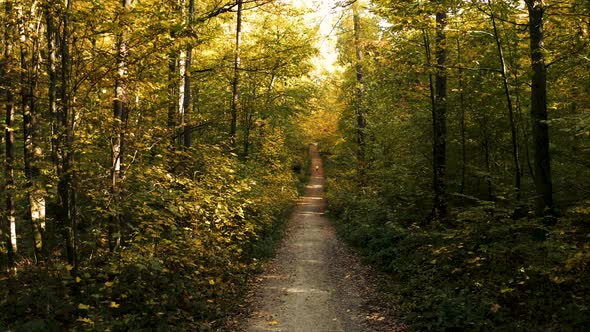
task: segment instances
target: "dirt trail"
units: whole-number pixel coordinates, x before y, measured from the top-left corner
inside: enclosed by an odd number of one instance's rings
[[[312,146],[310,150],[312,166],[312,175],[304,196],[299,201],[288,224],[285,237],[275,258],[262,275],[258,279],[247,305],[249,314],[240,327],[243,331],[300,331],[304,332],[345,331],[403,331],[403,327],[390,320],[391,310],[380,305],[371,283],[369,275],[356,256],[349,251],[337,238],[333,227],[323,215],[325,208],[323,167],[316,147]]]

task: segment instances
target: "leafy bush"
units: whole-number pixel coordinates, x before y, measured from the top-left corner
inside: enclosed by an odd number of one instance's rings
[[[537,331],[542,330],[581,330],[590,323],[590,258],[587,241],[587,225],[580,224],[581,216],[571,213],[561,218],[560,223],[554,226],[547,226],[537,219],[510,220],[504,210],[486,205],[458,210],[452,226],[399,223],[376,196],[348,194],[342,188],[342,181],[334,181],[331,185],[333,192],[329,193],[332,215],[342,236],[361,251],[366,261],[389,273],[397,281],[395,289],[389,289],[391,296],[398,299],[405,319],[414,330],[424,331],[507,330]]]
[[[260,145],[260,154],[245,162],[215,146],[196,146],[193,150],[156,158],[150,167],[131,174],[128,180],[125,202],[115,210],[123,216],[125,240],[117,253],[108,253],[105,229],[92,229],[92,218],[104,218],[115,211],[108,200],[85,200],[85,211],[95,211],[86,217],[81,250],[91,258],[81,262],[75,278],[70,273],[72,267],[56,261],[40,267],[28,266],[15,278],[1,279],[0,325],[3,329],[24,330],[107,330],[115,331],[138,330],[205,330],[215,327],[218,322],[239,300],[248,277],[258,266],[257,257],[268,255],[285,219],[285,213],[291,206],[297,194],[296,188],[297,178],[293,172],[291,156],[282,148],[280,132],[269,132]],[[99,195],[89,188],[86,198]]]

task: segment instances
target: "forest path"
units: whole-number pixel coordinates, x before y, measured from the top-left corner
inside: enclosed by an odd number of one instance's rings
[[[403,326],[390,320],[393,309],[380,303],[371,281],[371,275],[355,255],[337,238],[333,226],[323,215],[325,208],[323,167],[316,146],[310,146],[312,174],[304,195],[298,202],[292,214],[283,240],[276,256],[262,275],[258,277],[246,305],[249,315],[240,325],[241,331],[290,331],[313,332],[338,331],[403,331]]]

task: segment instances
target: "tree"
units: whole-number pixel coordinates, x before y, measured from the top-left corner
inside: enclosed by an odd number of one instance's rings
[[[236,0],[237,7],[236,18],[235,40],[234,55],[234,65],[232,85],[231,114],[230,137],[230,143],[233,149],[235,149],[236,145],[237,126],[239,98],[240,69],[240,52],[242,28],[243,2],[242,0]]]
[[[446,9],[441,1],[434,1],[437,6],[436,17],[435,55],[436,59],[435,90],[433,113],[433,132],[434,136],[433,143],[433,182],[434,194],[433,217],[437,219],[447,217],[446,168],[446,153],[447,129],[446,124],[447,102],[447,50],[445,29],[447,25],[447,14]]]
[[[121,245],[122,231],[122,216],[120,210],[123,198],[122,177],[122,165],[124,161],[123,157],[125,154],[124,145],[126,125],[128,115],[129,107],[128,103],[130,98],[127,84],[128,76],[128,61],[127,59],[129,50],[128,39],[128,29],[123,21],[117,36],[117,74],[115,78],[115,97],[113,103],[113,111],[114,135],[111,139],[111,194],[113,198],[114,211],[112,213],[109,224],[109,250],[113,252],[117,251]],[[125,20],[131,8],[132,0],[122,0],[121,17]]]
[[[5,119],[5,173],[4,193],[5,195],[5,219],[2,221],[4,226],[2,232],[5,236],[5,243],[7,251],[8,263],[10,266],[14,265],[18,247],[17,246],[15,199],[15,177],[14,173],[15,153],[14,149],[15,142],[14,109],[15,101],[13,89],[14,89],[13,83],[15,79],[15,72],[13,54],[13,46],[15,29],[14,28],[15,22],[11,19],[14,14],[13,1],[5,1],[4,6],[5,15],[8,19],[7,25],[4,34],[4,61],[3,79],[4,81],[2,89],[6,96]]]
[[[20,29],[21,80],[20,85],[21,107],[23,118],[24,173],[26,178],[26,188],[28,203],[27,219],[31,224],[31,230],[34,235],[33,246],[35,263],[41,259],[44,241],[43,236],[45,229],[45,220],[46,192],[41,177],[41,168],[40,163],[43,157],[43,148],[40,143],[40,116],[38,90],[40,69],[41,26],[33,23],[41,18],[40,11],[34,4],[29,8],[21,8],[19,18]],[[30,12],[30,16],[25,14],[25,10]]]
[[[72,106],[72,97],[75,91],[71,84],[71,46],[73,33],[71,16],[74,0],[66,0],[65,6],[60,9],[59,13],[61,21],[61,31],[59,52],[60,64],[59,87],[58,91],[59,101],[56,113],[57,146],[59,162],[58,167],[58,216],[64,235],[67,262],[72,266],[71,272],[74,277],[77,275],[79,262],[77,253],[78,249],[77,196],[75,189],[75,153],[74,146],[75,136],[74,129],[76,121],[75,110]]]
[[[553,209],[553,190],[551,172],[551,164],[549,148],[549,129],[547,121],[547,80],[546,67],[544,53],[544,16],[545,8],[542,0],[525,0],[529,15],[530,56],[532,73],[531,84],[531,108],[530,112],[531,116],[532,136],[534,156],[534,178],[536,193],[536,213],[539,215],[551,214]]]
[[[366,128],[366,120],[363,107],[364,91],[364,74],[362,65],[363,55],[363,51],[361,45],[361,26],[357,0],[352,4],[353,18],[354,42],[356,79],[357,81],[355,92],[356,99],[355,101],[357,136],[358,151],[357,152],[357,170],[360,184],[362,185],[366,184],[366,136],[365,132]]]
[[[185,88],[181,96],[183,96],[181,103],[181,120],[180,141],[185,147],[190,147],[191,143],[191,131],[190,116],[192,112],[192,101],[191,78],[192,55],[193,49],[192,42],[189,42],[186,48],[185,71],[183,77],[183,82],[181,86]],[[192,34],[194,30],[193,26],[195,7],[194,0],[189,0],[188,7],[188,11],[187,24],[189,33]]]
[[[491,0],[489,0],[488,5],[490,12],[490,18],[492,22],[494,38],[496,43],[500,65],[500,72],[504,89],[509,117],[510,129],[511,137],[515,187],[517,192],[516,199],[519,200],[521,193],[521,174],[520,157],[517,132],[516,127],[515,118],[508,78],[507,67],[501,42],[496,22],[496,18],[493,6]]]

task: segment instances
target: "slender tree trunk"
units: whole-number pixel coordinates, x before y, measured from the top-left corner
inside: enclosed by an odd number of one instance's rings
[[[508,58],[514,83],[513,94],[515,98],[515,103],[514,107],[515,109],[517,142],[522,132],[522,140],[526,143],[519,146],[519,150],[524,152],[519,154],[519,159],[523,158],[527,165],[531,177],[534,178],[530,159],[529,146],[529,139],[528,130],[522,128],[524,123],[522,115],[521,90],[521,85],[518,70],[517,63],[515,59],[514,51],[513,47],[518,47],[510,44],[508,36],[506,35],[508,54]],[[520,174],[521,182],[524,175],[524,170],[523,161],[520,160]],[[503,17],[504,13],[502,13]]]
[[[185,69],[183,81],[184,89],[182,103],[181,126],[180,131],[180,135],[179,139],[181,143],[184,147],[190,147],[191,143],[191,131],[189,123],[190,117],[190,109],[192,104],[191,87],[190,68],[192,60],[192,47],[188,45],[186,52]]]
[[[488,200],[492,200],[493,193],[492,188],[492,174],[489,148],[490,140],[488,130],[488,123],[489,123],[487,114],[483,114],[483,136],[482,147],[484,155],[484,159],[486,172],[487,198]]]
[[[422,28],[423,43],[425,48],[426,62],[426,67],[429,68],[432,66],[430,39],[428,34],[426,30]],[[434,78],[431,72],[429,70],[428,74],[429,82],[430,101],[431,105],[431,112],[433,116],[435,112],[435,95]]]
[[[176,50],[173,50],[168,53],[168,99],[167,122],[167,133],[170,138],[170,148],[173,150],[176,145],[177,134],[176,130],[177,120],[177,115],[180,110],[178,109],[179,101],[178,103],[179,83],[178,75],[179,69],[179,62],[178,55]],[[171,9],[168,15],[174,15],[179,8],[179,3],[175,1],[170,3]],[[176,40],[176,33],[172,28],[169,33],[172,40]]]
[[[57,66],[57,50],[56,43],[57,37],[56,28],[54,22],[54,14],[52,4],[49,0],[44,3],[44,12],[46,23],[46,42],[47,51],[46,68],[49,81],[47,90],[48,108],[51,125],[51,159],[53,170],[59,177],[61,170],[59,152],[59,147],[60,127],[58,119],[57,98],[57,86],[58,78],[56,66]],[[45,252],[48,253],[55,244],[52,236],[46,236]],[[46,235],[55,233],[53,228],[59,225],[55,223],[47,225]]]
[[[458,79],[459,83],[460,102],[459,106],[460,112],[460,124],[461,146],[462,163],[461,166],[461,178],[460,193],[465,194],[466,171],[467,164],[466,141],[466,132],[465,109],[464,86],[463,78],[462,59],[462,50],[460,40],[458,35],[456,42],[457,42],[457,61],[460,68],[459,71],[459,75]]]
[[[183,81],[184,88],[183,97],[181,102],[182,104],[181,118],[182,120],[180,132],[180,141],[187,149],[191,144],[191,134],[190,119],[192,102],[191,83],[191,71],[190,73],[192,62],[192,43],[189,43],[186,50],[185,67]],[[192,32],[192,24],[194,16],[194,0],[189,0],[188,17],[188,27]]]
[[[509,87],[505,59],[497,27],[495,14],[493,8],[491,0],[487,2],[490,10],[495,40],[501,68],[501,73],[509,116],[510,129],[511,133],[512,153],[514,168],[514,177],[516,192],[516,200],[519,201],[521,193],[521,171],[517,133],[511,96]]]
[[[57,105],[56,101],[57,91],[57,80],[58,80],[56,67],[57,59],[56,51],[57,49],[55,44],[56,38],[56,28],[54,22],[53,12],[51,10],[51,4],[47,3],[45,6],[46,30],[47,48],[47,71],[49,79],[48,94],[48,103],[50,115],[52,119],[51,152],[52,163],[57,171],[59,163],[58,148],[58,141],[59,133],[57,120]]]
[[[257,84],[253,84],[251,87],[252,93],[249,98],[242,101],[244,106],[243,109],[244,116],[243,127],[244,134],[243,145],[243,160],[247,160],[250,152],[250,139],[251,131],[253,127],[253,122],[255,114],[255,107],[254,102],[257,98]]]
[[[530,176],[534,179],[534,173],[531,161],[529,147],[529,140],[530,142],[529,133],[527,128],[522,128],[524,121],[523,119],[520,95],[520,80],[516,71],[513,75],[514,77],[515,92],[516,106],[516,114],[518,122],[521,126],[520,132],[523,133],[523,140],[525,143],[523,146],[525,160]],[[524,171],[521,166],[521,179],[524,175]],[[517,127],[517,133],[519,132]]]
[[[18,249],[17,242],[16,223],[15,200],[15,187],[14,164],[15,155],[14,146],[15,141],[14,130],[14,106],[15,102],[13,90],[15,77],[13,53],[14,29],[14,22],[8,22],[4,32],[4,62],[3,89],[6,95],[5,118],[5,181],[4,185],[5,203],[5,216],[3,234],[6,234],[5,239],[9,266],[14,266]],[[9,19],[13,13],[13,2],[9,0],[4,3],[5,13]]]
[[[175,52],[170,52],[168,59],[168,90],[169,98],[167,120],[167,125],[169,130],[171,141],[171,146],[174,147],[175,146],[176,136],[175,132],[176,122],[177,105],[176,94],[178,88],[176,76],[177,72],[177,58]]]
[[[354,2],[352,5],[353,14],[354,36],[356,80],[357,78],[355,93],[356,98],[355,103],[356,120],[357,140],[357,170],[359,182],[362,186],[366,185],[366,136],[365,132],[366,128],[366,119],[363,106],[364,92],[364,73],[362,65],[363,56],[360,37],[361,31],[360,18],[358,8],[358,2]]]
[[[45,228],[45,198],[46,194],[40,178],[41,173],[38,164],[42,156],[42,149],[39,143],[38,111],[36,94],[37,90],[39,67],[39,31],[32,32],[36,29],[34,24],[27,22],[27,16],[22,15],[21,39],[21,98],[23,117],[23,141],[24,171],[27,182],[26,189],[28,200],[28,213],[27,218],[30,223],[33,236],[33,245],[35,262],[40,261],[43,250],[43,235]],[[35,3],[31,8],[32,12],[29,19],[33,20],[37,15]],[[30,67],[28,62],[30,59]]]
[[[436,13],[436,43],[435,52],[436,56],[435,97],[433,120],[434,143],[433,146],[433,161],[434,179],[433,183],[434,191],[433,218],[438,219],[444,219],[447,215],[447,209],[446,186],[445,180],[446,176],[446,136],[447,132],[446,125],[447,99],[447,82],[446,63],[447,53],[445,32],[447,15],[445,11],[440,11]]]
[[[4,190],[6,197],[5,210],[6,220],[9,230],[9,242],[7,246],[8,260],[10,265],[14,264],[17,251],[16,215],[15,210],[15,195],[14,158],[14,145],[15,141],[14,134],[14,110],[13,106],[15,101],[13,93],[9,90],[13,88],[8,84],[8,90],[6,93],[6,106],[5,129],[5,150],[6,155],[5,162],[5,186]]]
[[[129,95],[127,84],[128,66],[127,60],[128,52],[128,34],[125,27],[121,27],[122,30],[119,35],[117,45],[118,73],[115,79],[115,98],[113,108],[113,113],[115,129],[115,135],[111,140],[112,163],[111,164],[111,193],[113,197],[114,207],[109,223],[109,250],[114,253],[120,248],[122,236],[122,214],[120,210],[123,198],[122,199],[121,177],[122,179],[121,169],[123,162],[124,151],[125,127],[128,109]],[[126,15],[131,6],[131,0],[121,0],[123,15]]]
[[[521,171],[520,176],[522,182],[522,178],[524,175],[524,165],[525,161],[531,178],[534,178],[534,173],[530,158],[529,147],[529,142],[530,140],[527,128],[522,128],[524,123],[522,114],[521,91],[521,84],[519,76],[517,62],[515,58],[515,53],[514,49],[518,47],[518,43],[512,44],[509,42],[510,38],[506,35],[508,54],[508,60],[510,65],[514,88],[513,92],[515,99],[514,109],[515,107],[517,142],[518,142],[519,133],[522,133],[522,141],[526,142],[518,149],[524,152],[520,154],[520,158],[524,158],[524,162],[520,160],[521,168],[520,166]],[[502,11],[502,15],[505,16],[505,15]]]
[[[536,193],[536,213],[539,215],[552,214],[553,210],[552,182],[550,164],[549,139],[549,130],[547,122],[547,83],[545,61],[543,52],[544,42],[543,20],[544,8],[542,0],[525,0],[528,9],[529,15],[530,49],[531,65],[533,74],[531,84],[531,115],[534,157],[534,174]]]
[[[237,130],[237,123],[239,99],[240,66],[240,54],[241,40],[242,22],[243,0],[236,0],[237,8],[236,34],[235,37],[234,76],[232,86],[231,114],[230,137],[230,144],[235,151]]]
[[[178,112],[178,129],[176,133],[179,146],[184,146],[184,137],[183,132],[185,125],[185,94],[187,89],[185,85],[187,77],[186,70],[187,72],[187,57],[186,50],[182,49],[179,54],[178,61],[178,68],[179,74],[176,78],[178,79],[178,89],[177,94],[178,98],[177,102]],[[182,11],[183,18],[185,14],[185,1],[180,1],[179,5]]]
[[[75,119],[71,105],[70,97],[71,93],[70,89],[71,69],[70,39],[71,35],[70,18],[73,0],[65,0],[65,7],[61,14],[62,23],[61,24],[62,30],[60,50],[61,66],[59,97],[60,102],[57,113],[58,119],[60,137],[59,138],[59,148],[61,164],[58,176],[59,180],[58,189],[60,218],[63,224],[67,259],[72,268],[71,272],[72,276],[76,276],[78,267],[77,244],[76,195],[74,187],[74,136],[73,127]]]

